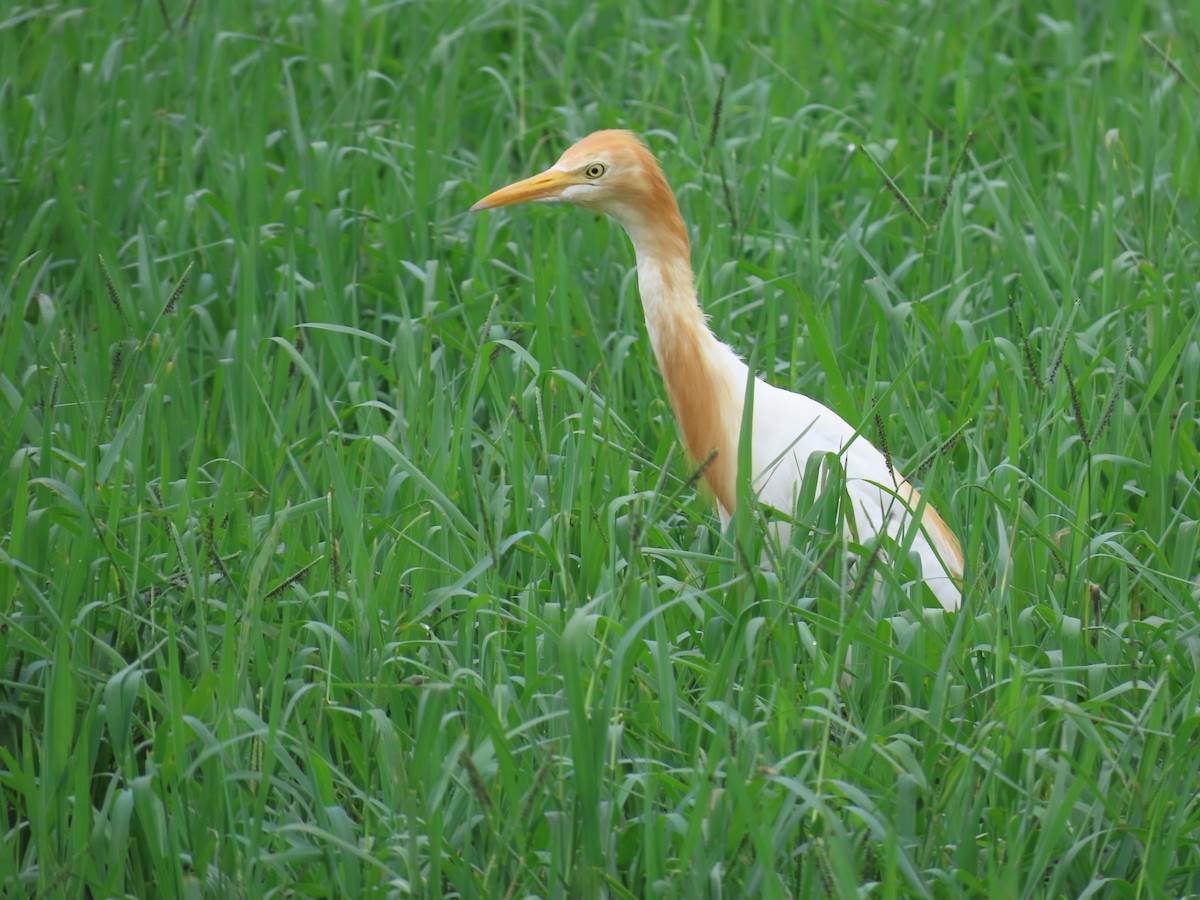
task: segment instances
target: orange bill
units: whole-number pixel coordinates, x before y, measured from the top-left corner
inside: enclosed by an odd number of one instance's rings
[[[551,169],[500,189],[480,200],[470,208],[472,212],[500,207],[528,201],[555,199],[569,186],[578,182],[575,174],[554,169]]]

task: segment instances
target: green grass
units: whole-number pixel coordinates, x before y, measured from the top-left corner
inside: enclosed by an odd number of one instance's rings
[[[5,4],[0,18],[0,646],[0,893],[35,897],[186,896],[1175,897],[1200,893],[1200,334],[1200,17],[1194,4],[1016,2],[697,5],[481,3],[121,2]],[[826,401],[872,436],[878,411],[892,453],[963,537],[969,583],[961,613],[927,610],[905,571],[839,542],[837,483],[806,497],[791,547],[770,547],[758,517],[742,516],[726,537],[684,458],[641,322],[631,251],[618,227],[576,210],[464,211],[487,191],[547,166],[574,137],[613,125],[645,132],[680,197],[711,324],[770,380]],[[863,145],[932,229],[907,212],[857,144]],[[943,214],[950,173],[974,133]]]

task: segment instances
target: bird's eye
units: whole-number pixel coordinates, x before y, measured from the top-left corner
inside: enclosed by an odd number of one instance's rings
[[[607,171],[607,167],[603,163],[596,162],[587,166],[585,170],[585,175],[590,179],[595,179],[600,177]]]

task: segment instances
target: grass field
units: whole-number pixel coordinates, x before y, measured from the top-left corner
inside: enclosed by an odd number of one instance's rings
[[[0,10],[0,893],[12,897],[1175,897],[1200,894],[1200,8],[1193,3],[1046,2],[665,4],[182,0],[9,3]],[[465,211],[486,192],[548,166],[572,140],[602,126],[643,132],[679,195],[711,324],[770,381],[814,395],[887,446],[964,539],[968,584],[962,611],[945,615],[900,566],[838,540],[838,485],[810,491],[790,546],[773,545],[760,515],[742,514],[725,536],[679,444],[643,327],[630,247],[617,225],[576,210]]]

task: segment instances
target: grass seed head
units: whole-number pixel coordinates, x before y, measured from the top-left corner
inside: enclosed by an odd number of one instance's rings
[[[1071,404],[1074,418],[1079,435],[1085,446],[1090,447],[1092,443],[1092,438],[1088,431],[1085,421],[1073,374],[1068,364],[1064,363],[1063,369],[1067,379]]]
[[[103,255],[98,254],[99,265],[109,298],[111,302],[118,312],[123,311],[119,295],[111,278],[107,269]]]
[[[890,477],[894,478],[894,471],[883,420],[879,413],[876,411],[873,417],[877,435],[878,446],[884,458],[888,473]]]
[[[163,309],[162,314],[164,316],[172,314],[187,285],[194,263],[189,263],[183,275],[175,288],[169,297]]]

